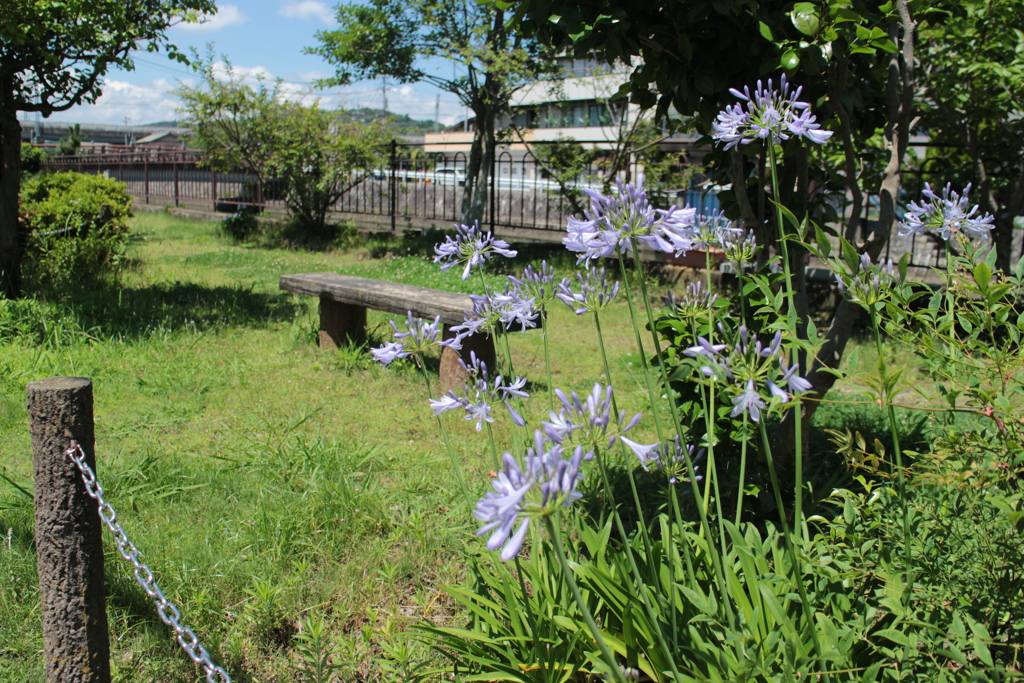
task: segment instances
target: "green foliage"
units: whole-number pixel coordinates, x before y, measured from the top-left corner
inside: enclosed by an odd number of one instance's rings
[[[71,156],[77,154],[81,146],[80,128],[80,124],[75,124],[67,128],[66,134],[58,143],[54,153],[59,156]]]
[[[134,69],[134,54],[141,49],[152,53],[166,47],[171,58],[183,62],[188,61],[166,37],[166,31],[177,23],[198,21],[202,14],[216,12],[213,0],[139,0],[128,5],[109,2],[29,0],[5,0],[0,18],[0,86],[0,148],[5,159],[11,159],[21,144],[17,112],[38,112],[45,116],[78,104],[96,102],[106,74],[113,68]],[[4,174],[0,180],[0,293],[6,297],[21,296],[21,250],[19,246],[18,210],[15,201],[20,181],[19,174]]]
[[[242,242],[246,241],[255,235],[259,228],[259,222],[257,218],[257,211],[250,207],[243,207],[234,214],[222,220],[220,225],[225,234],[237,241]]]
[[[66,172],[45,175],[28,181],[22,188],[20,205],[23,229],[27,235],[29,259],[28,276],[36,286],[58,290],[77,285],[86,285],[105,275],[116,272],[123,262],[129,235],[128,221],[132,200],[123,183],[102,176]]]
[[[204,75],[201,87],[181,86],[176,92],[183,102],[182,111],[186,125],[193,131],[192,144],[206,151],[208,164],[224,170],[241,168],[255,175],[267,196],[276,185],[296,222],[305,234],[303,241],[324,242],[331,229],[327,223],[328,214],[341,196],[383,164],[389,138],[379,123],[342,122],[340,114],[286,100],[279,80],[271,88],[260,82],[256,88],[243,82],[228,63],[228,80],[220,80],[214,71],[212,54],[197,60],[197,69]],[[247,239],[255,227],[243,222],[230,234],[237,239]]]
[[[42,165],[46,155],[45,151],[28,143],[22,143],[21,148],[21,182],[23,183],[32,176],[39,173],[42,169]]]

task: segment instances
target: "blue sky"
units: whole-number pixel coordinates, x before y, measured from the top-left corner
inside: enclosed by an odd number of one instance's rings
[[[230,60],[237,74],[253,77],[260,73],[270,81],[282,78],[287,92],[319,98],[323,107],[382,107],[382,81],[370,81],[314,93],[311,81],[331,75],[334,71],[321,57],[303,54],[304,48],[316,45],[315,32],[334,27],[334,3],[315,0],[238,0],[234,3],[218,3],[218,12],[204,24],[176,26],[167,32],[169,40],[183,50],[194,47],[205,53],[207,43],[212,43],[217,60],[223,54]],[[111,71],[104,81],[103,94],[95,105],[80,106],[50,116],[55,121],[124,125],[126,115],[131,125],[174,119],[177,100],[169,93],[181,82],[192,85],[198,81],[188,67],[168,59],[165,54],[141,52],[135,56],[136,68],[133,72]],[[454,97],[425,84],[403,85],[387,83],[387,102],[389,111],[419,119],[433,119],[437,97],[440,93],[440,119],[447,124],[463,118],[465,110]],[[450,65],[438,64],[434,67],[447,75],[453,73]]]

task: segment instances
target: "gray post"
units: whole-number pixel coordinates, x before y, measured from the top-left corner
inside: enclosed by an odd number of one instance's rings
[[[86,452],[86,460],[95,472],[92,381],[85,378],[50,378],[29,383],[27,387],[35,488],[35,534],[41,603],[46,679],[47,683],[110,683],[108,624],[105,606],[104,566],[100,519],[95,502],[87,493],[78,469],[65,452],[73,438]]]

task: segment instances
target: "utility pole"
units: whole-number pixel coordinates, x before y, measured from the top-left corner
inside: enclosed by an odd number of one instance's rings
[[[382,98],[384,115],[386,116],[388,112],[387,91],[387,82],[386,78],[382,78]]]
[[[436,134],[439,130],[440,125],[439,120],[440,94],[438,93],[436,97],[435,106],[434,131]]]

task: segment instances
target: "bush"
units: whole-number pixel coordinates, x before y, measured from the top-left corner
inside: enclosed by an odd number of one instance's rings
[[[43,149],[34,146],[28,143],[22,143],[21,150],[21,178],[23,183],[33,176],[39,173],[42,169],[42,164],[46,154]]]
[[[132,199],[123,183],[101,176],[66,172],[42,176],[28,181],[21,189],[19,218],[26,245],[26,278],[37,287],[64,288],[74,283],[94,282],[96,278],[109,274],[120,266],[127,246]]]
[[[236,213],[224,219],[221,223],[221,228],[225,234],[238,241],[243,242],[255,235],[259,228],[259,224],[256,215],[257,209],[253,207],[240,206]]]

